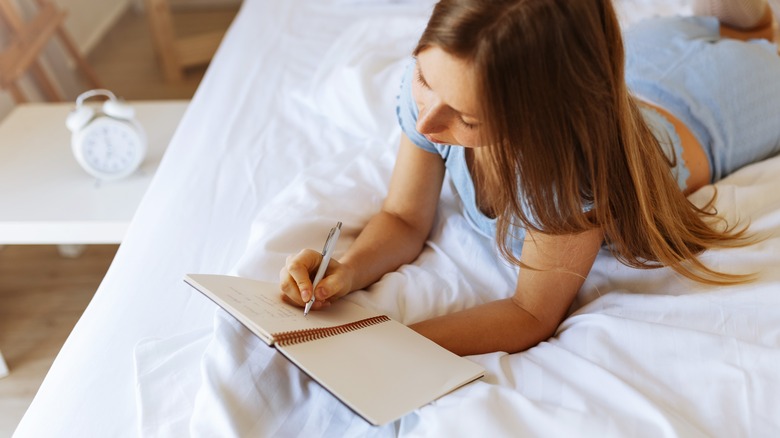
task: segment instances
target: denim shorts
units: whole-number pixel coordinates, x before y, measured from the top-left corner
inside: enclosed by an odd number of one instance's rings
[[[710,162],[712,182],[718,181],[741,167],[777,154],[780,150],[780,58],[775,45],[762,40],[744,42],[720,37],[719,23],[714,17],[665,17],[643,21],[626,30],[624,34],[626,57],[626,79],[629,89],[640,97],[661,106],[681,120],[692,132],[702,146]]]

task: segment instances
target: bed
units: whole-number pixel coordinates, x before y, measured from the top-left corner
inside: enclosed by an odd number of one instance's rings
[[[318,248],[328,229],[339,219],[345,226],[336,255],[344,251],[383,199],[400,132],[395,123],[394,104],[400,72],[432,6],[432,0],[245,0],[183,118],[102,284],[68,339],[15,433],[17,437],[79,436],[780,436],[780,201],[780,157],[754,164],[717,183],[719,210],[730,219],[746,220],[766,239],[748,248],[709,252],[703,257],[711,266],[733,272],[758,272],[758,281],[745,286],[709,287],[690,283],[667,269],[646,271],[627,268],[603,251],[570,311],[553,338],[521,354],[495,353],[469,357],[486,368],[486,376],[382,428],[371,427],[182,281],[185,273],[225,273],[275,281],[286,256],[304,247]],[[346,298],[408,323],[511,294],[516,271],[500,260],[488,238],[471,231],[449,184],[445,184],[434,229],[421,256],[371,287]],[[684,0],[621,0],[619,6],[625,26],[650,15],[690,13]],[[705,202],[715,189],[711,185],[690,196],[694,202]]]

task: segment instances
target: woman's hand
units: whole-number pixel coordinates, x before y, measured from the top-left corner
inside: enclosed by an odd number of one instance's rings
[[[346,265],[339,263],[336,259],[331,259],[324,276],[317,286],[316,290],[313,290],[312,279],[322,260],[322,255],[314,250],[307,249],[288,257],[285,264],[280,273],[280,286],[285,300],[303,308],[314,292],[315,300],[311,310],[316,310],[329,306],[331,302],[351,292],[354,281],[354,271]]]
[[[322,255],[315,250],[304,250],[295,255],[288,257],[285,266],[280,273],[280,286],[286,301],[304,307],[313,291],[316,299],[312,309],[319,309],[355,290],[363,289],[377,281],[384,275],[413,260],[419,255],[431,230],[445,173],[445,165],[441,156],[418,148],[403,134],[395,166],[386,198],[380,211],[371,218],[344,255],[340,258],[341,262],[331,259],[324,277],[314,291],[311,282],[322,260]]]

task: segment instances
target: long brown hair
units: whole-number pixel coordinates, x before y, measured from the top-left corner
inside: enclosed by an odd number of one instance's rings
[[[670,173],[669,162],[642,117],[634,98],[629,94],[624,77],[624,51],[620,26],[610,0],[443,0],[438,3],[414,53],[433,45],[473,65],[479,82],[486,147],[479,149],[472,171],[476,180],[489,187],[487,203],[497,215],[497,243],[503,256],[519,266],[523,263],[511,252],[512,229],[517,226],[552,234],[573,234],[602,226],[611,251],[620,261],[637,268],[669,266],[686,277],[705,283],[723,284],[747,281],[751,276],[727,274],[709,269],[696,255],[709,248],[744,246],[751,241],[745,230],[715,225],[712,203],[700,209],[689,202]]]

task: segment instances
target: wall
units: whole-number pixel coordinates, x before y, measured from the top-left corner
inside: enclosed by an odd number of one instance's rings
[[[233,6],[241,4],[241,0],[169,0],[169,5],[173,8],[203,7]],[[143,4],[144,0],[133,0],[134,6],[139,9],[143,9]],[[284,0],[276,0],[280,2]]]
[[[95,47],[105,34],[116,22],[126,10],[133,0],[49,0],[68,13],[64,25],[82,54],[88,54],[91,49]],[[81,90],[77,84],[77,73],[72,61],[58,42],[52,42],[45,48],[41,61],[44,67],[55,81],[67,99],[74,99]],[[21,82],[21,87],[31,101],[38,101],[43,100],[33,81],[25,77]],[[14,107],[14,101],[7,92],[0,91],[0,119],[4,118]],[[15,0],[26,17],[33,17],[36,10],[35,3],[31,0]],[[3,30],[0,40],[0,45],[4,47],[8,40],[4,23],[0,25]]]
[[[132,0],[51,0],[62,9],[68,11],[65,26],[83,53],[89,53],[99,42],[126,10]]]

